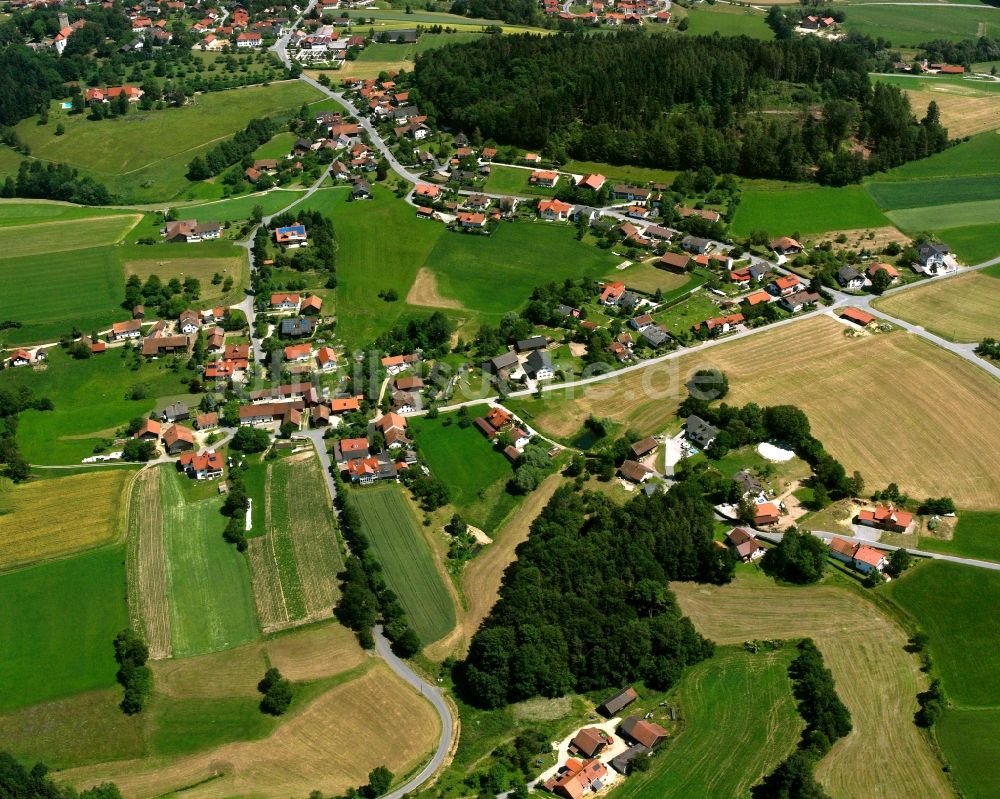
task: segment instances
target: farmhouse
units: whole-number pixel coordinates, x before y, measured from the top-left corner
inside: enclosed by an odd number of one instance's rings
[[[402,355],[386,356],[381,359],[382,366],[385,367],[389,375],[394,375],[401,371],[406,369],[418,360],[417,354],[406,354]]]
[[[306,405],[301,399],[283,402],[271,402],[240,406],[239,411],[240,424],[253,426],[278,422],[283,424],[287,422],[297,426],[301,424],[301,413]]]
[[[582,188],[589,189],[593,191],[598,191],[602,188],[606,181],[606,178],[600,174],[591,174],[580,177],[576,184],[578,188]]]
[[[355,412],[360,410],[360,400],[356,397],[345,397],[341,398],[333,398],[328,403],[331,413],[336,414],[351,412]]]
[[[332,348],[324,346],[319,349],[316,353],[317,364],[320,370],[325,372],[335,369],[337,364],[336,354]]]
[[[163,231],[166,241],[172,243],[196,243],[206,240],[220,239],[222,227],[219,222],[211,222],[199,223],[195,220],[181,220],[167,223]]]
[[[274,232],[274,237],[276,243],[289,249],[294,249],[303,246],[307,246],[307,232],[305,226],[299,223],[295,223],[291,225],[277,228]]]
[[[619,468],[619,473],[622,478],[632,483],[639,484],[652,476],[653,472],[646,466],[634,460],[625,460]]]
[[[554,367],[550,356],[548,352],[543,350],[534,350],[529,355],[524,364],[525,372],[530,379],[541,380],[551,379],[554,375]]]
[[[368,457],[353,459],[347,462],[346,470],[352,482],[362,485],[370,485],[380,479],[394,479],[397,475],[396,466],[384,456],[380,457]]]
[[[753,535],[743,528],[734,528],[726,535],[726,542],[734,551],[737,557],[743,562],[751,562],[759,558],[764,554],[765,550]]]
[[[692,208],[676,205],[674,210],[683,218],[687,218],[693,216],[697,216],[711,223],[717,222],[722,218],[718,212],[710,210]]]
[[[420,390],[424,388],[424,382],[421,377],[415,375],[409,376],[396,377],[394,381],[395,388],[399,390],[406,391]]]
[[[146,419],[142,425],[133,437],[145,441],[157,441],[160,437],[162,433],[162,427],[159,421],[151,419]]]
[[[688,255],[668,252],[663,255],[657,260],[656,265],[658,268],[677,273],[683,273],[687,271],[691,260]]]
[[[718,429],[696,415],[690,415],[685,422],[685,430],[687,438],[702,447],[703,449],[709,447],[718,435]]]
[[[648,437],[635,443],[631,446],[631,450],[638,459],[644,457],[657,449],[658,444],[655,438],[651,437]]]
[[[190,415],[188,406],[180,402],[175,402],[164,409],[161,413],[161,420],[174,422],[188,419]]]
[[[174,424],[163,432],[162,438],[166,452],[172,455],[187,450],[193,449],[195,445],[193,433],[188,429],[178,424]]]
[[[409,443],[406,433],[407,423],[405,418],[396,413],[391,412],[382,416],[376,424],[376,425],[382,432],[388,448],[397,448]]]
[[[305,344],[291,345],[284,348],[283,353],[286,362],[301,362],[309,360],[312,354],[312,348],[310,344],[306,343]]]
[[[144,339],[142,346],[142,354],[147,357],[155,357],[166,354],[188,350],[193,341],[193,337],[186,335],[154,336],[150,335]]]
[[[459,212],[457,218],[459,226],[466,229],[480,229],[486,227],[486,218],[485,214],[478,212]]]
[[[188,308],[179,315],[178,324],[178,328],[183,334],[187,335],[196,333],[200,328],[201,323],[198,314]]]
[[[770,249],[780,256],[800,253],[803,249],[802,245],[796,240],[790,237],[784,236],[772,240],[769,245]]]
[[[696,333],[700,333],[703,327],[709,336],[713,337],[730,332],[738,325],[745,321],[744,314],[738,313],[725,316],[713,317],[692,326],[692,330]]]
[[[613,188],[612,194],[614,199],[626,201],[630,203],[645,203],[649,200],[651,193],[650,189],[623,184],[616,184]]]
[[[614,694],[597,707],[597,711],[606,717],[611,718],[618,715],[623,709],[633,703],[638,699],[638,695],[633,687],[629,686]]]
[[[603,285],[602,291],[599,302],[603,305],[612,306],[617,304],[625,291],[625,284],[621,282],[610,282]]]
[[[277,311],[291,311],[298,310],[301,302],[301,298],[299,294],[272,294],[270,301],[270,309]]]
[[[124,322],[119,322],[112,325],[110,337],[112,341],[119,341],[123,340],[136,339],[141,336],[141,319],[134,319]]]
[[[913,515],[905,511],[899,511],[891,504],[887,506],[877,505],[874,510],[863,509],[858,514],[855,520],[857,524],[897,533],[905,533],[912,522]]]
[[[571,741],[569,745],[569,750],[574,753],[590,758],[596,757],[608,745],[607,736],[601,729],[594,727],[582,728]]]
[[[309,337],[313,331],[314,321],[306,317],[298,317],[296,318],[287,318],[282,320],[279,329],[281,338],[300,338]]]
[[[598,791],[603,787],[602,780],[607,776],[607,769],[603,763],[598,760],[589,760],[582,762],[575,759],[570,759],[559,773],[545,782],[544,787],[552,793],[565,799],[579,799],[584,793]]]
[[[311,295],[302,300],[300,311],[303,314],[316,314],[320,313],[324,301],[319,297],[315,295]]]
[[[219,416],[218,412],[208,412],[197,415],[194,423],[197,430],[205,430],[217,428],[219,421]]]
[[[177,462],[178,469],[184,471],[190,477],[197,480],[214,479],[222,476],[224,468],[224,460],[221,453],[213,450],[199,454],[189,451],[182,454]]]
[[[887,560],[883,552],[864,544],[857,544],[838,537],[832,537],[829,543],[829,552],[832,557],[850,566],[856,570],[865,574],[875,571],[881,572],[884,568]]]
[[[820,297],[818,294],[806,291],[799,291],[782,298],[779,302],[780,306],[793,313],[797,313],[808,305],[813,305],[820,301]]]
[[[667,739],[668,733],[663,727],[651,721],[635,716],[630,716],[623,720],[619,727],[619,732],[628,740],[635,744],[644,746],[652,751]]]

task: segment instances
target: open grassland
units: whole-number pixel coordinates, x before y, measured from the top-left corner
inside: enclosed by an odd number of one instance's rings
[[[33,157],[68,164],[106,184],[111,191],[135,202],[171,199],[191,185],[185,175],[190,159],[243,128],[250,119],[297,110],[302,104],[318,98],[319,92],[301,81],[283,81],[275,83],[201,94],[185,107],[156,111],[132,111],[125,117],[94,122],[81,115],[70,115],[53,104],[48,125],[39,127],[34,118],[26,120],[16,127],[19,137],[30,146]],[[65,135],[55,137],[54,130],[59,122],[65,127]],[[116,146],[107,147],[109,140]]]
[[[741,650],[722,649],[711,659],[686,670],[669,701],[678,708],[683,724],[678,734],[661,748],[647,773],[633,775],[615,793],[623,799],[685,799],[689,797],[742,797],[795,748],[803,723],[796,710],[787,668],[795,652],[790,646],[775,652],[751,654]]]
[[[943,241],[947,242],[956,256],[966,264],[974,265],[990,259],[1000,254],[1000,222],[995,222],[991,224],[964,226],[944,229],[936,231],[936,235]]]
[[[0,227],[31,225],[42,223],[62,222],[96,218],[105,218],[115,215],[135,216],[130,210],[81,206],[59,201],[20,199],[0,199]]]
[[[51,411],[24,410],[19,416],[18,441],[23,456],[32,464],[73,464],[92,454],[95,443],[104,438],[112,437],[116,428],[134,417],[147,415],[155,406],[155,397],[184,394],[184,387],[179,381],[180,374],[167,370],[164,360],[141,365],[138,370],[132,370],[121,356],[122,350],[113,350],[86,360],[74,360],[57,346],[49,350],[48,368],[38,371],[27,368],[0,371],[0,388],[30,387],[37,396],[50,398],[56,407]],[[145,387],[148,398],[141,400],[125,399],[127,392],[137,384]]]
[[[678,171],[665,170],[629,165],[615,165],[599,162],[570,160],[563,166],[564,171],[576,174],[584,175],[593,173],[602,174],[612,183],[628,183],[642,186],[648,183],[656,183],[671,184],[677,175]]]
[[[493,194],[517,194],[521,195],[529,193],[541,196],[551,196],[555,194],[556,188],[536,187],[528,182],[533,170],[508,165],[496,164],[491,167],[491,172],[484,185],[484,190]],[[559,179],[563,185],[571,179],[562,174]]]
[[[412,419],[410,429],[432,473],[448,486],[451,504],[472,524],[480,527],[484,520],[467,515],[470,508],[475,504],[484,490],[498,481],[506,482],[513,473],[507,459],[471,424],[463,428],[456,423],[453,414],[433,419]]]
[[[983,133],[965,142],[961,143],[942,152],[924,159],[915,160],[880,175],[878,179],[898,179],[903,180],[915,178],[972,176],[995,175],[1000,174],[1000,133]]]
[[[209,750],[168,760],[128,761],[79,769],[59,775],[67,782],[81,786],[112,779],[129,799],[147,799],[184,790],[184,795],[193,799],[221,799],[225,797],[251,795],[265,799],[303,795],[314,789],[333,795],[366,782],[369,770],[381,764],[402,775],[421,764],[438,737],[440,725],[430,704],[381,664],[374,664],[364,675],[338,684],[304,706],[296,708],[264,739],[218,745]]]
[[[321,210],[333,219],[339,245],[337,264],[339,306],[350,311],[338,315],[338,334],[350,347],[366,345],[391,326],[405,309],[402,303],[387,303],[378,297],[378,292],[394,287],[401,296],[406,296],[420,266],[425,263],[435,243],[444,231],[443,226],[416,218],[414,209],[382,187],[374,186],[372,201],[349,203],[347,190],[341,188],[324,190],[311,197],[306,207]]]
[[[846,13],[845,27],[849,31],[887,39],[894,47],[915,47],[924,42],[939,39],[957,40],[974,39],[980,36],[992,36],[1000,26],[1000,15],[986,5],[981,8],[917,6],[908,7],[903,11],[891,5],[872,4],[868,5],[852,5]]]
[[[931,102],[937,103],[942,124],[947,128],[950,138],[956,139],[988,131],[995,131],[1000,125],[1000,84],[992,81],[973,81],[959,77],[933,76],[878,75],[874,80],[896,86],[904,90],[916,115],[922,118]],[[1000,16],[994,15],[998,25],[1000,31]]]
[[[225,519],[218,513],[222,501],[214,498],[189,503],[184,500],[179,481],[183,479],[171,465],[160,466],[161,494],[170,604],[170,624],[174,656],[200,654],[239,645],[257,637],[257,626],[246,559],[232,546],[224,541],[221,534]]]
[[[892,210],[987,200],[1000,198],[1000,175],[983,175],[951,178],[914,179],[905,181],[892,180],[868,182],[865,187],[881,208]]]
[[[860,184],[840,188],[809,186],[794,184],[767,184],[757,187],[747,181],[732,224],[732,233],[737,236],[746,236],[756,230],[766,230],[771,237],[791,234],[796,231],[803,237],[839,230],[883,227],[889,222]]]
[[[371,43],[358,56],[356,60],[346,65],[334,75],[345,74],[361,79],[376,78],[380,72],[387,72],[413,69],[414,61],[417,55],[447,44],[471,42],[481,37],[481,33],[468,30],[442,34],[423,33],[415,44]],[[334,77],[334,84],[338,80]]]
[[[276,188],[265,192],[246,195],[241,197],[191,205],[180,206],[174,209],[179,218],[194,219],[200,222],[214,221],[227,222],[249,219],[255,206],[260,206],[264,215],[270,215],[287,206],[303,195],[305,191]]]
[[[946,339],[961,342],[978,342],[987,337],[1000,338],[1000,278],[977,272],[971,272],[887,296],[875,302],[875,307],[891,315],[920,325]]]
[[[175,277],[182,281],[189,276],[200,281],[199,298],[196,302],[200,307],[218,303],[228,306],[242,299],[249,284],[249,266],[245,251],[230,242],[215,242],[207,242],[192,246],[168,244],[151,247],[135,245],[123,248],[122,256],[125,278],[135,274],[144,281],[152,274],[159,276],[164,283]],[[222,283],[213,286],[212,279],[217,273],[224,279],[233,278],[233,288],[224,293]]]
[[[47,255],[54,252],[74,251],[118,243],[142,219],[139,214],[125,215],[118,214],[91,218],[0,227],[0,251],[3,259]]]
[[[450,654],[463,658],[473,636],[496,602],[504,572],[514,559],[516,547],[527,539],[531,524],[548,502],[563,480],[561,474],[551,474],[521,504],[500,529],[492,532],[493,541],[466,565],[461,577],[461,589],[465,602],[459,613],[459,622],[453,633],[425,650],[425,654],[433,660],[442,660]]]
[[[27,563],[65,555],[111,542],[122,535],[124,517],[123,498],[126,484],[133,474],[131,469],[116,468],[65,477],[55,480],[36,481],[0,488],[0,570]]]
[[[128,598],[130,618],[133,629],[142,632],[151,657],[155,660],[170,657],[172,647],[162,501],[160,489],[161,474],[153,467],[138,474],[131,491],[128,525],[127,558]]]
[[[871,487],[896,482],[913,497],[951,495],[959,507],[975,510],[995,508],[1000,486],[992,455],[1000,445],[1000,397],[994,379],[974,366],[912,335],[899,332],[856,339],[845,337],[843,325],[822,316],[659,364],[572,392],[570,400],[558,391],[547,393],[541,401],[521,400],[531,414],[529,421],[551,435],[569,439],[591,414],[630,426],[645,436],[679,425],[674,415],[686,382],[697,369],[712,366],[726,371],[732,388],[728,403],[793,404],[807,412],[814,433],[849,471],[860,470]],[[942,409],[946,409],[948,424],[941,424]],[[844,419],[850,419],[850,433],[845,433]]]
[[[114,684],[116,669],[112,644],[114,636],[128,624],[125,595],[124,547],[107,548],[0,576],[0,656],[0,710],[7,710]]]
[[[124,280],[115,249],[109,247],[94,248],[15,258],[0,258],[0,280],[4,285],[18,288],[0,292],[0,319],[21,322],[22,328],[0,331],[0,340],[21,343],[47,343],[67,334],[76,326],[85,331],[108,329],[112,322],[128,317],[120,305],[124,295]]]
[[[441,237],[425,263],[436,275],[438,288],[443,296],[455,298],[467,309],[496,318],[526,302],[535,286],[550,281],[560,282],[567,278],[598,277],[610,271],[622,259],[576,240],[573,228],[539,222],[503,224],[490,237],[447,233]]]
[[[370,541],[374,553],[381,564],[389,587],[397,594],[413,628],[423,643],[431,643],[451,631],[456,621],[453,603],[415,518],[396,485],[365,487],[352,493],[351,498],[360,513],[363,530]]]
[[[269,632],[289,625],[331,617],[338,593],[336,577],[343,565],[331,511],[325,501],[326,489],[314,458],[308,457],[267,464],[264,491],[264,535],[251,539],[248,554],[255,600],[262,631]]]
[[[995,799],[1000,793],[1000,709],[957,710],[948,709],[936,725],[937,740],[948,760],[954,778],[965,799]]]
[[[722,36],[736,36],[743,35],[760,39],[774,39],[774,34],[765,22],[765,15],[756,9],[715,4],[690,9],[686,12],[689,23],[688,35],[711,35],[717,33]]]
[[[1000,599],[1000,573],[941,561],[931,561],[920,566],[891,584],[889,592],[892,599],[904,608],[930,637],[930,649],[936,672],[940,677],[949,700],[960,708],[981,707],[1000,708],[1000,684],[994,679],[998,666],[998,652],[1000,648],[1000,631],[995,614],[990,611]]]
[[[945,540],[922,534],[919,541],[919,547],[926,550],[977,559],[1000,561],[1000,511],[983,511],[979,512],[963,511],[959,514],[958,523],[955,528],[951,539]]]
[[[838,695],[851,712],[854,729],[817,765],[817,777],[832,798],[847,799],[857,796],[859,773],[872,775],[866,784],[877,786],[878,795],[886,799],[953,795],[934,752],[911,719],[917,708],[916,694],[926,686],[926,677],[920,672],[917,658],[905,652],[906,636],[903,630],[862,596],[845,587],[826,585],[803,587],[780,587],[764,577],[742,574],[730,585],[718,587],[685,583],[671,583],[681,607],[700,632],[720,644],[739,644],[751,638],[813,638],[833,675]]]
[[[658,268],[651,262],[634,263],[624,270],[612,269],[604,277],[608,279],[624,281],[629,288],[654,294],[657,290],[663,291],[664,295],[692,284],[691,275],[679,274]]]
[[[1000,217],[1000,198],[995,199],[902,209],[886,212],[890,219],[903,231],[911,234],[925,231],[974,225],[995,224]]]

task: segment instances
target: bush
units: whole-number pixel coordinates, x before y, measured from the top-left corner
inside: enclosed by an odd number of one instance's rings
[[[293,695],[291,682],[283,677],[277,668],[272,667],[266,671],[264,677],[258,684],[258,689],[264,696],[260,703],[260,710],[265,713],[276,716],[280,716],[289,708]]]
[[[793,531],[785,532],[779,545],[767,551],[762,561],[762,567],[766,574],[778,579],[797,584],[807,584],[816,582],[822,577],[826,562],[827,547],[822,540],[810,534]]]

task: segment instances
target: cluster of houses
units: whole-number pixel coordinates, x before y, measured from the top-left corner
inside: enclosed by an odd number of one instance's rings
[[[342,64],[347,61],[348,51],[362,51],[366,44],[365,36],[337,29],[348,26],[348,18],[338,18],[335,24],[322,24],[314,29],[309,28],[297,30],[289,37],[288,46],[293,58],[301,62],[313,62],[318,61]]]
[[[227,15],[217,10],[208,10],[202,19],[192,25],[190,31],[203,37],[194,45],[194,49],[209,51],[221,50],[228,47],[240,50],[250,50],[262,47],[266,40],[272,40],[278,38],[292,22],[292,18],[285,12],[252,20],[249,12],[244,8],[236,7]]]
[[[29,366],[40,367],[47,363],[47,353],[45,349],[41,347],[35,349],[19,348],[14,350],[6,360],[7,367],[20,367]]]
[[[169,221],[161,231],[162,235],[167,243],[198,243],[204,241],[220,239],[222,235],[222,227],[221,223],[214,221],[199,222],[193,219]]]
[[[375,428],[380,431],[386,445],[382,452],[373,453],[368,438],[344,438],[334,444],[334,460],[343,477],[353,483],[361,485],[369,485],[381,480],[396,479],[400,470],[409,468],[417,463],[416,453],[411,449],[411,442],[408,436],[406,418],[394,412],[388,412],[375,421]]]
[[[497,381],[502,382],[524,378],[536,381],[551,380],[555,375],[555,368],[548,349],[550,341],[544,336],[535,336],[528,339],[518,340],[512,350],[489,359],[482,364],[483,370]]]
[[[670,11],[666,10],[670,5],[650,0],[593,0],[589,3],[584,3],[590,10],[579,13],[568,11],[569,7],[554,0],[542,0],[542,5],[545,15],[566,21],[575,21],[596,26],[602,24],[609,27],[632,26],[640,26],[647,22],[658,24],[668,24],[672,18]]]
[[[924,60],[915,62],[898,62],[893,65],[895,70],[899,72],[926,75],[963,75],[967,72],[964,66],[944,63],[932,63],[925,59]]]
[[[474,423],[478,430],[490,441],[496,440],[499,436],[504,435],[510,439],[510,443],[505,446],[503,450],[504,455],[512,462],[519,460],[523,453],[524,448],[531,439],[531,434],[525,430],[523,424],[507,410],[498,406],[491,406],[486,416],[475,418]]]

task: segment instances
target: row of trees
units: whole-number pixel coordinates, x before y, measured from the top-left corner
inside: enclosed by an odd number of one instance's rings
[[[125,690],[120,707],[125,714],[132,715],[141,712],[148,697],[152,690],[153,678],[151,669],[146,665],[149,653],[146,644],[138,634],[129,627],[119,632],[114,641],[115,659],[119,666],[116,678]]]
[[[99,206],[112,204],[116,199],[105,186],[88,176],[81,176],[77,170],[62,163],[49,163],[32,160],[25,160],[20,163],[17,177],[8,176],[0,189],[0,197],[9,198],[15,197],[62,200],[83,205]]]
[[[534,696],[560,696],[569,691],[585,692],[640,679],[661,690],[671,686],[687,666],[712,655],[714,644],[700,636],[681,612],[666,585],[669,580],[694,580],[724,584],[732,577],[733,565],[731,554],[714,546],[711,509],[697,493],[679,489],[654,497],[640,496],[621,508],[602,495],[561,487],[533,524],[528,541],[519,547],[517,560],[506,569],[498,602],[473,639],[468,657],[456,670],[458,688],[467,701],[481,707],[497,707]]]
[[[412,628],[396,595],[386,585],[380,565],[370,550],[370,544],[363,532],[360,516],[352,501],[340,485],[337,496],[341,527],[351,551],[346,560],[344,570],[339,576],[341,580],[341,596],[335,611],[338,621],[355,631],[362,646],[368,650],[374,647],[373,628],[376,623],[382,622],[386,636],[392,641],[392,649],[400,657],[411,657],[419,651],[422,645],[418,635]]]
[[[277,122],[269,118],[257,118],[249,121],[244,129],[235,134],[233,138],[222,142],[211,149],[203,156],[196,156],[188,165],[188,178],[193,181],[202,180],[221,173],[228,167],[240,161],[272,138],[281,129]]]
[[[22,482],[28,479],[30,472],[30,466],[20,453],[16,439],[18,424],[18,415],[22,410],[32,409],[42,411],[52,410],[54,406],[49,398],[36,397],[31,389],[26,386],[0,388],[0,464],[4,467],[3,474],[14,482]]]
[[[418,59],[413,78],[422,109],[437,123],[464,130],[478,130],[489,139],[540,149],[551,157],[640,164],[673,169],[696,169],[708,164],[716,173],[804,180],[815,174],[821,182],[840,184],[860,179],[862,175],[935,152],[947,145],[947,135],[934,114],[917,124],[905,95],[895,87],[869,84],[870,52],[861,43],[830,42],[813,36],[766,42],[744,38],[694,38],[654,37],[629,32],[599,37],[581,35],[485,37],[472,45],[448,45]],[[785,96],[800,113],[769,115],[757,113],[758,105],[776,94]],[[851,144],[861,142],[871,151],[869,158]],[[818,117],[811,112],[817,104],[823,109]]]

